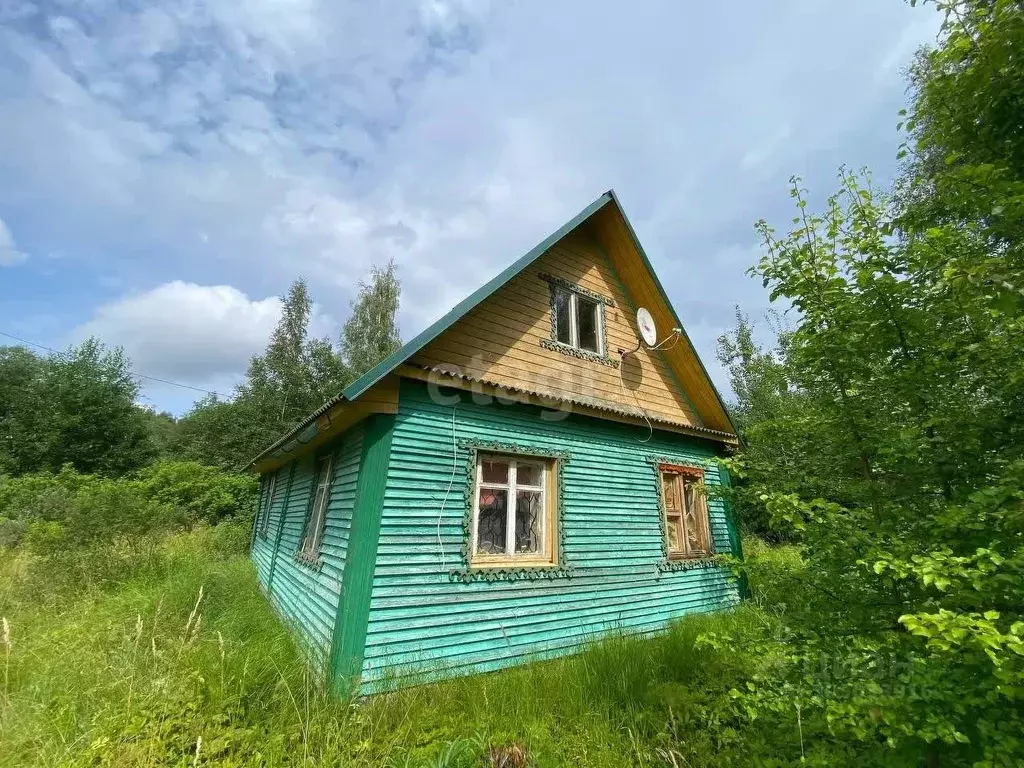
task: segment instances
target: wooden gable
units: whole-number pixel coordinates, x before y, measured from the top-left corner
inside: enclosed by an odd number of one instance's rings
[[[595,226],[586,221],[559,241],[410,358],[409,364],[431,371],[453,373],[467,379],[517,391],[548,397],[615,415],[655,421],[665,425],[702,428],[707,426],[664,352],[643,347],[623,358],[620,352],[636,350],[639,341],[635,325],[637,302],[626,288]],[[552,343],[551,283],[561,280],[604,298],[604,360],[578,358],[564,347]],[[659,318],[659,339],[666,337],[676,323]],[[666,349],[688,343],[682,338],[668,340]]]
[[[365,373],[253,459],[249,465],[263,471],[311,449],[341,429],[372,413],[397,411],[397,377],[420,378],[467,388],[484,387],[525,402],[571,404],[577,412],[636,423],[655,422],[661,426],[731,443],[739,442],[724,404],[683,328],[677,338],[665,340],[674,327],[682,327],[614,192],[607,191],[508,268],[465,299],[389,357]],[[604,361],[581,359],[552,344],[551,280],[562,280],[603,299],[605,323]],[[645,306],[654,316],[664,347],[659,349],[637,348],[636,307]],[[621,350],[637,351],[622,358]]]

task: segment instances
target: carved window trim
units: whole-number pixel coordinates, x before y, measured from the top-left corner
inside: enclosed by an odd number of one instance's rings
[[[618,368],[620,360],[608,356],[607,323],[606,307],[616,307],[614,300],[560,277],[542,272],[537,275],[549,284],[549,295],[551,339],[540,339],[540,345],[544,348],[579,359]],[[557,298],[559,291],[567,292],[571,296],[580,296],[596,304],[598,329],[597,340],[600,349],[596,351],[582,349],[574,343],[566,343],[558,340],[558,315]],[[570,320],[572,327],[576,328],[575,308],[575,298],[570,305]],[[571,335],[575,337],[575,330]]]
[[[697,460],[678,460],[662,456],[650,455],[645,458],[651,466],[658,505],[662,550],[662,558],[658,564],[658,570],[662,572],[678,571],[727,566],[727,558],[715,552],[715,544],[706,494],[701,494],[704,513],[707,539],[707,548],[706,552],[689,556],[683,556],[669,551],[666,511],[662,481],[662,472],[666,471],[689,477],[694,480],[703,480],[706,472],[711,464]]]
[[[458,448],[466,451],[466,486],[464,492],[465,509],[463,527],[462,566],[448,572],[452,580],[467,582],[480,580],[489,581],[544,579],[568,577],[573,574],[573,566],[566,561],[564,550],[565,537],[564,518],[564,467],[572,458],[568,452],[510,442],[472,439],[459,439]],[[553,461],[553,482],[555,486],[551,495],[554,533],[551,539],[552,560],[546,562],[515,562],[489,564],[483,567],[473,563],[473,536],[475,500],[477,489],[477,466],[479,453],[517,456]]]

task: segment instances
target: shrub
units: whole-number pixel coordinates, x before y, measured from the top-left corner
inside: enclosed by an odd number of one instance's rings
[[[135,479],[145,494],[153,500],[184,509],[192,522],[202,521],[214,524],[226,518],[251,519],[255,509],[258,493],[258,482],[255,476],[230,472],[192,461],[162,461],[136,472]]]
[[[222,471],[193,462],[162,462],[142,470],[136,477],[113,479],[78,473],[68,465],[55,474],[45,472],[14,477],[0,476],[0,546],[13,547],[25,542],[38,554],[54,555],[62,551],[123,538],[129,545],[140,537],[153,532],[183,529],[198,523],[215,523],[228,519],[244,522],[251,518],[256,503],[257,485],[255,478]]]

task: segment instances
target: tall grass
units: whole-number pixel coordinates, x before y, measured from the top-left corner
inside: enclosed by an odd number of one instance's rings
[[[115,545],[75,556],[89,558],[105,578],[82,580],[83,563],[61,570],[59,558],[44,560],[22,554],[0,558],[0,616],[5,616],[5,673],[0,706],[0,766],[193,766],[197,765],[370,766],[647,766],[784,765],[799,759],[800,745],[795,723],[758,729],[737,710],[729,693],[769,660],[743,652],[744,637],[763,648],[777,626],[765,611],[750,603],[727,613],[686,618],[654,638],[613,636],[570,657],[400,691],[351,704],[332,697],[326,684],[313,673],[259,591],[246,553],[247,533],[237,525],[225,524],[155,539],[151,546],[124,551]],[[707,640],[729,635],[735,648]]]

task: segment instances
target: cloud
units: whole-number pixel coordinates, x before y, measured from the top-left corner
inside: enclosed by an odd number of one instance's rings
[[[572,0],[548,6],[468,0],[397,0],[383,4],[297,0],[125,2],[102,12],[72,0],[21,6],[0,28],[0,205],[25,250],[63,254],[62,274],[85,274],[126,286],[235,286],[240,300],[276,294],[301,273],[325,311],[341,317],[369,266],[394,258],[405,287],[401,324],[407,339],[605,190],[615,186],[675,305],[695,308],[695,342],[706,361],[734,303],[763,306],[764,295],[725,254],[750,252],[756,218],[787,220],[786,177],[804,173],[813,189],[841,163],[872,164],[895,155],[895,112],[905,87],[889,64],[937,24],[937,14],[882,0],[832,8],[798,0],[767,4],[633,4],[627,14],[612,0]],[[200,341],[195,351],[175,347],[173,368],[199,377],[215,363]],[[103,306],[82,306],[74,323],[94,323],[129,299],[105,296]],[[90,287],[68,284],[69,305],[85,304]]]
[[[16,246],[13,236],[4,221],[0,218],[0,267],[11,266],[24,262],[28,258],[27,254],[19,250]]]
[[[95,336],[108,345],[121,345],[132,360],[136,371],[150,375],[197,386],[237,379],[245,370],[251,356],[262,352],[280,316],[281,302],[276,296],[255,301],[231,285],[206,286],[174,281],[141,293],[128,295],[98,307],[92,319],[78,327],[72,335],[77,339]]]

